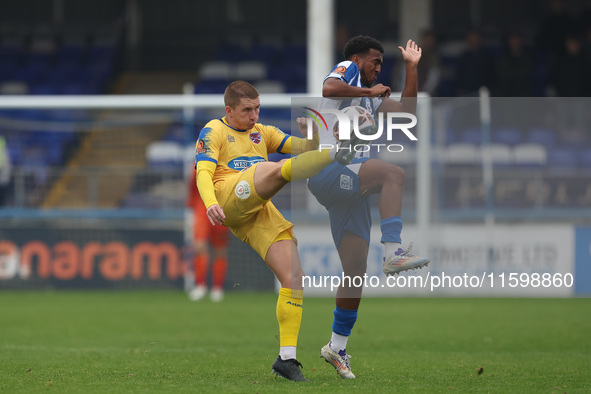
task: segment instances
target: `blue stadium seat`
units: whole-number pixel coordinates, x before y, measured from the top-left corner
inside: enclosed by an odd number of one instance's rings
[[[578,153],[575,149],[559,148],[554,148],[547,151],[547,167],[551,170],[571,170],[577,168],[578,164]]]
[[[219,80],[203,80],[196,84],[194,88],[194,94],[219,94],[224,93],[225,89],[230,81],[228,80]]]
[[[460,141],[464,143],[472,144],[477,145],[481,145],[482,143],[482,131],[479,129],[471,128],[473,129],[466,129],[461,133],[461,137]]]
[[[23,164],[23,155],[24,145],[19,144],[19,145],[12,143],[7,143],[10,156],[12,164],[15,165],[19,165]]]
[[[492,142],[502,144],[513,146],[519,143],[523,143],[523,133],[517,129],[512,129],[507,128],[503,129],[492,130],[491,137]]]
[[[529,131],[527,135],[526,142],[531,143],[537,143],[542,145],[548,148],[554,147],[556,143],[557,139],[556,134],[553,130],[536,128]]]
[[[65,83],[79,80],[81,76],[85,71],[82,67],[80,63],[74,62],[63,62],[58,64],[57,64],[49,74],[48,77],[49,80],[61,83]]]
[[[240,44],[223,44],[219,46],[215,55],[215,60],[220,61],[230,62],[232,63],[237,62],[243,60],[247,57],[247,53]]]
[[[82,95],[91,94],[90,91],[84,84],[75,82],[71,82],[67,83],[62,86],[61,93],[67,95]]]
[[[281,60],[286,64],[297,63],[301,63],[306,64],[307,58],[307,48],[305,44],[290,43],[292,44],[287,44],[283,46],[281,54]]]
[[[49,83],[42,83],[40,84],[32,85],[30,88],[30,94],[35,95],[56,95],[60,94],[60,89],[58,85],[57,84]]]
[[[591,170],[591,150],[585,149],[580,152],[579,164],[581,168],[587,170],[587,171]]]
[[[248,53],[248,58],[252,60],[260,61],[266,64],[268,68],[276,65],[280,57],[278,48],[271,44],[253,44]]]
[[[43,82],[51,70],[50,64],[42,62],[37,63],[29,63],[18,69],[13,73],[13,79],[25,81],[30,84],[34,84],[36,83]]]
[[[458,136],[456,132],[456,130],[450,128],[446,128],[441,142],[446,145],[456,142],[458,142]],[[436,135],[435,139],[437,142],[437,139],[441,137]]]
[[[19,64],[16,59],[12,58],[8,58],[4,60],[0,59],[0,81],[8,81],[14,79],[14,75],[18,68],[19,68]]]
[[[516,165],[522,167],[531,167],[535,168],[545,166],[547,162],[547,157],[546,148],[542,144],[534,143],[525,143],[521,144],[518,144],[513,147],[513,160]]]
[[[64,43],[58,48],[57,53],[57,59],[58,61],[83,63],[86,62],[88,54],[88,50],[85,45],[79,44],[74,44]]]
[[[168,129],[165,136],[161,139],[164,141],[174,142],[182,145],[185,141],[185,129],[184,125],[180,124],[172,124]],[[198,129],[195,133],[195,136],[199,131]]]

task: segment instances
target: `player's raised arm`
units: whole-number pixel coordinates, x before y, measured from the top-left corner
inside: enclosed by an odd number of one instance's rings
[[[418,81],[417,70],[418,64],[422,55],[422,50],[413,40],[409,40],[404,49],[401,45],[397,48],[402,52],[402,57],[406,65],[405,78],[405,83],[401,99],[402,100],[398,101],[392,99],[384,100],[378,109],[379,112],[405,112],[415,114],[416,110],[418,89]]]

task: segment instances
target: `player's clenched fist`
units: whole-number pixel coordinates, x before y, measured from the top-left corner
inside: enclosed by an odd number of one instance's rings
[[[387,98],[390,96],[391,92],[391,88],[380,83],[375,85],[370,88],[371,93],[370,91],[369,97],[374,97]]]
[[[216,204],[212,204],[207,210],[207,216],[211,223],[213,225],[217,224],[222,225],[224,220],[225,220],[225,215],[223,210],[221,206]]]

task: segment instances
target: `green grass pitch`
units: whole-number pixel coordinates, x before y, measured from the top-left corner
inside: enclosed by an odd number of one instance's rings
[[[363,393],[368,392],[591,392],[591,299],[445,299],[427,298],[363,299],[358,321],[348,345],[356,380],[345,381],[339,378],[333,368],[319,359],[319,349],[329,341],[334,300],[306,298],[298,350],[298,358],[310,383],[293,383],[271,375],[271,365],[278,352],[278,330],[275,316],[276,294],[229,292],[223,303],[215,304],[207,300],[192,304],[181,291],[59,292],[0,291],[0,393],[59,392],[259,392],[333,392],[340,390]]]

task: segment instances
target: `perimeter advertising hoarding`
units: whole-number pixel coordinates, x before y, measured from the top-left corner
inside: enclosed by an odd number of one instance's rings
[[[0,288],[148,288],[163,287],[182,288],[184,270],[182,253],[183,231],[146,229],[121,229],[41,228],[32,226],[7,229],[0,229]]]
[[[368,260],[367,277],[359,279],[358,283],[363,283],[365,296],[456,296],[479,297],[565,297],[574,295],[576,273],[575,268],[575,228],[571,225],[497,225],[492,228],[480,225],[441,225],[432,230],[431,248],[429,255],[432,261],[426,269],[404,272],[389,281],[381,271],[383,255],[379,228],[374,227]],[[334,296],[339,282],[344,280],[339,258],[333,243],[329,230],[310,226],[296,226],[300,253],[304,271],[307,276],[305,291],[308,296]],[[420,248],[421,242],[414,227],[406,225],[402,234],[405,245],[414,240],[415,248]],[[581,286],[582,278],[578,278],[577,286]],[[420,251],[421,255],[426,255],[426,251]]]

